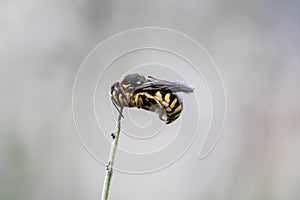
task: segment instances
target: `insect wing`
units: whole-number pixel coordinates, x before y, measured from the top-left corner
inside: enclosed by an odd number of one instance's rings
[[[158,79],[151,77],[149,77],[149,81],[147,82],[142,84],[142,85],[135,88],[135,92],[149,91],[158,90],[169,90],[173,92],[179,92],[190,93],[194,91],[194,87],[190,85],[180,81],[169,81]]]

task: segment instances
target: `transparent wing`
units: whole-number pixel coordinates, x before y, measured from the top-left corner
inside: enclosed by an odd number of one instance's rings
[[[135,88],[135,92],[139,92],[155,90],[169,90],[175,93],[178,92],[190,93],[194,91],[194,87],[181,81],[168,81],[160,79],[155,78],[151,76],[147,76],[147,82]]]

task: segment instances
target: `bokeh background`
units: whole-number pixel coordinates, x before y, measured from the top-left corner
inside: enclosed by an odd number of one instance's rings
[[[189,1],[72,1],[65,0],[43,1],[10,1],[0,0],[0,85],[1,101],[0,124],[0,200],[71,199],[100,199],[105,172],[103,167],[90,157],[82,147],[77,137],[72,117],[71,102],[72,87],[77,70],[85,57],[93,47],[111,35],[127,29],[148,26],[156,26],[174,29],[188,34],[205,46],[220,68],[227,89],[228,105],[228,113],[222,138],[214,151],[207,159],[199,161],[196,155],[199,148],[196,143],[181,159],[167,169],[152,174],[136,175],[118,173],[114,174],[110,199],[180,199],[199,200],[236,199],[251,200],[256,199],[295,200],[300,198],[300,133],[300,66],[300,20],[300,2],[295,0],[237,1],[233,0]]]

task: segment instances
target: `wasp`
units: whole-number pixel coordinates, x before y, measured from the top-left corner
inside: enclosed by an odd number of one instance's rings
[[[180,115],[183,109],[183,102],[182,97],[177,93],[179,92],[190,93],[194,91],[194,87],[183,82],[179,81],[169,81],[155,78],[151,76],[137,73],[126,75],[120,82],[115,82],[111,87],[110,94],[112,103],[117,107],[117,106],[121,108],[128,107],[134,107],[158,113],[159,114],[159,118],[169,124],[175,121]]]

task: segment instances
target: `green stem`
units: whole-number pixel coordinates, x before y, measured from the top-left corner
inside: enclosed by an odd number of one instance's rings
[[[114,134],[112,134],[113,139],[111,148],[110,153],[110,155],[108,163],[106,167],[106,174],[103,188],[101,200],[108,200],[108,198],[111,182],[113,171],[113,166],[116,154],[119,138],[121,127],[121,121],[123,108],[121,108],[118,119],[117,132]]]

